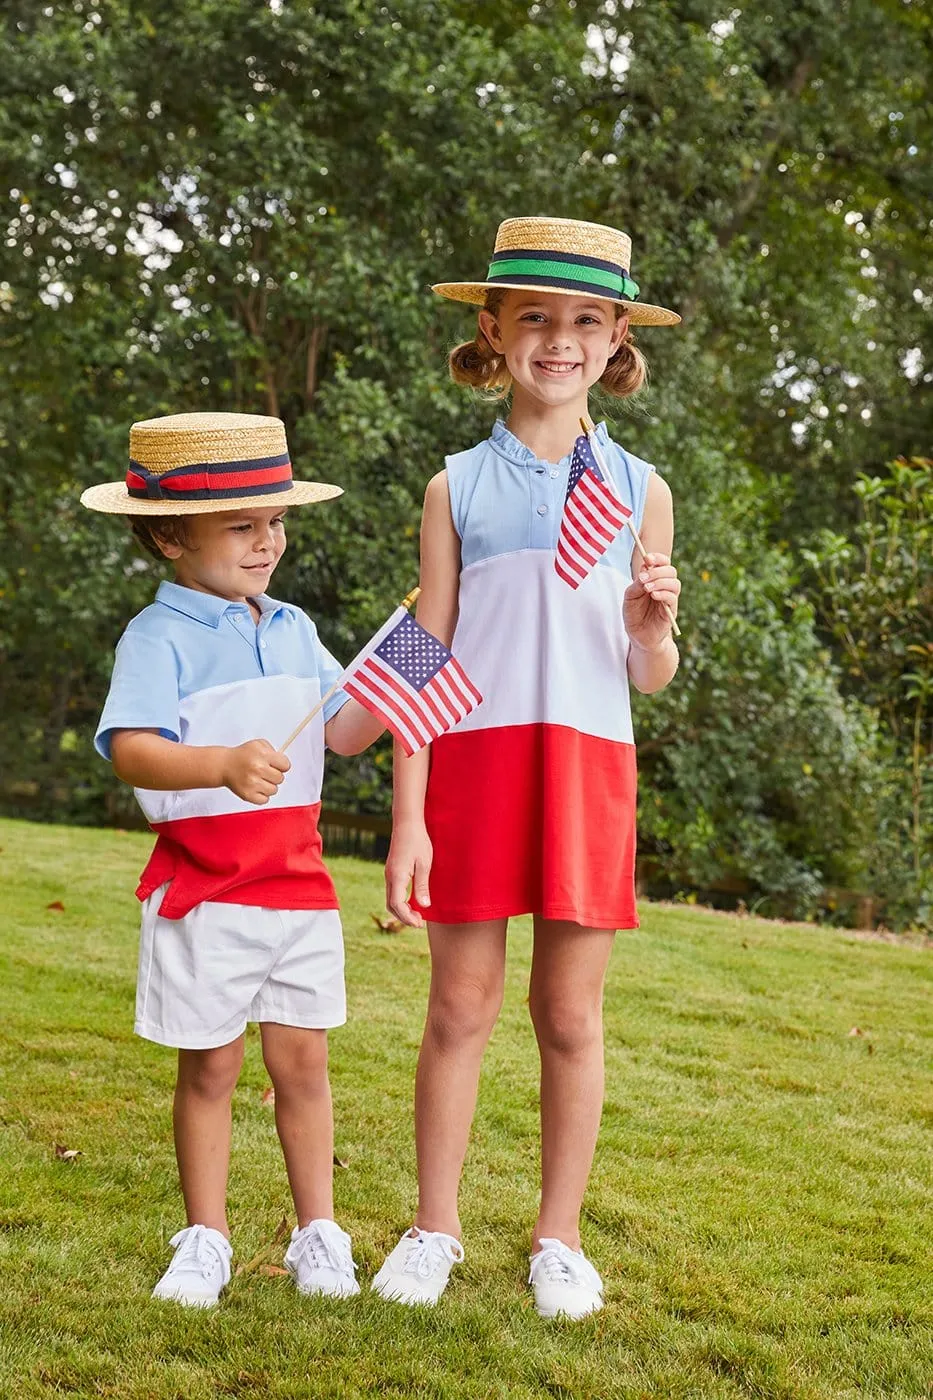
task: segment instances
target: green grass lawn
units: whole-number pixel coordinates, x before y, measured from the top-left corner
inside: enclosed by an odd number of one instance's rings
[[[263,1269],[282,1260],[275,1234],[290,1205],[254,1032],[235,1104],[230,1223],[240,1272],[214,1313],[185,1312],[147,1298],[182,1219],[169,1129],[174,1054],[132,1036],[137,910],[131,891],[150,842],[144,835],[1,822],[2,974],[0,981],[0,1396],[56,1395],[202,1400],[215,1397],[916,1397],[933,1395],[931,1000],[933,957],[926,947],[668,907],[645,906],[642,930],[619,935],[606,991],[607,1107],[584,1219],[584,1246],[607,1280],[607,1307],[585,1323],[546,1324],[535,1316],[523,1282],[537,1178],[536,1055],[525,1003],[530,951],[529,920],[513,927],[506,1006],[488,1053],[463,1193],[466,1260],[436,1311],[386,1305],[365,1286],[413,1212],[412,1080],[430,968],[423,934],[380,934],[369,915],[381,909],[381,869],[351,859],[334,860],[347,934],[350,1023],[331,1037],[337,1132],[337,1212],[352,1234],[364,1292],[349,1302],[300,1299],[287,1279]],[[59,1158],[56,1144],[81,1156]]]

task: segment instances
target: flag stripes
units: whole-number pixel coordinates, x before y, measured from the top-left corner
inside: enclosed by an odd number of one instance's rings
[[[582,436],[575,441],[566,498],[560,526],[554,564],[557,574],[573,588],[578,587],[591,571],[632,513],[619,499],[610,483],[603,478],[586,437]]]

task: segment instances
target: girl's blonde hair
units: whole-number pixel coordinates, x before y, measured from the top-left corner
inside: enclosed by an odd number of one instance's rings
[[[512,378],[503,355],[496,352],[479,326],[474,339],[456,346],[449,354],[450,375],[455,383],[487,392],[491,398],[500,399],[506,397],[512,387]],[[648,374],[647,362],[635,343],[630,326],[618,349],[610,359],[598,383],[610,395],[622,398],[635,394],[646,382]],[[485,310],[495,316],[501,309],[508,289],[494,287],[486,293]],[[619,304],[616,308],[616,320],[625,314],[625,308]]]

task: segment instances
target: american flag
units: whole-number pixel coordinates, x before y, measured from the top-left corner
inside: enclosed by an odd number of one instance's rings
[[[555,568],[559,576],[574,589],[585,579],[632,513],[619,499],[611,482],[607,481],[597,462],[587,436],[582,434],[575,441],[570,466],[568,486],[558,538]]]
[[[345,670],[340,685],[370,712],[382,719],[410,756],[467,716],[483,699],[447,647],[420,625],[402,606]]]

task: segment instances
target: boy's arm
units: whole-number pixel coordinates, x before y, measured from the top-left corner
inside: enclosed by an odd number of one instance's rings
[[[353,755],[361,752],[378,739],[385,730],[385,724],[354,699],[350,698],[324,726],[325,743],[332,751],[340,755]]]
[[[633,551],[632,562],[633,582],[626,591],[623,605],[626,628],[631,645],[627,667],[633,683],[640,692],[650,694],[667,686],[678,668],[679,655],[664,608],[667,603],[676,615],[681,585],[670,557],[673,544],[673,509],[670,489],[661,477],[651,473],[640,534],[647,556],[645,561],[636,547]]]
[[[255,739],[234,747],[189,745],[164,738],[158,731],[150,729],[117,729],[112,731],[110,746],[113,768],[118,777],[132,786],[152,790],[180,790],[226,786],[240,798],[256,805],[265,805],[274,794],[291,765],[287,755],[277,752],[266,739]]]

